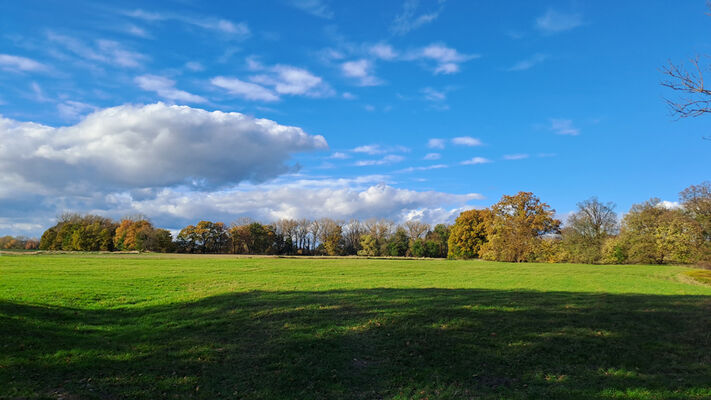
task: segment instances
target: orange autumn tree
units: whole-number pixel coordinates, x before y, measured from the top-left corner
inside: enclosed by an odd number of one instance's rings
[[[543,237],[548,234],[558,233],[561,222],[554,218],[555,211],[530,192],[520,192],[514,196],[503,195],[499,202],[492,206],[492,222],[489,226],[487,233],[487,242],[483,244],[480,253],[482,258],[489,260],[512,262],[536,261],[536,253],[542,249]]]
[[[114,240],[114,248],[118,250],[133,251],[142,251],[147,250],[148,241],[155,229],[151,223],[144,219],[137,220],[127,219],[123,219],[116,230]]]
[[[448,241],[448,258],[474,258],[479,256],[480,249],[487,240],[487,231],[492,219],[491,209],[473,209],[461,213],[452,226]]]

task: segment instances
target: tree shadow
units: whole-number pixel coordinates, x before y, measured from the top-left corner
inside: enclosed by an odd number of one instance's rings
[[[170,398],[314,399],[445,398],[543,398],[606,399],[615,398],[686,399],[711,397],[711,327],[709,297],[454,289],[383,289],[272,292],[256,291],[215,296],[194,302],[142,308],[91,310],[0,302],[0,398],[120,398],[143,399]]]

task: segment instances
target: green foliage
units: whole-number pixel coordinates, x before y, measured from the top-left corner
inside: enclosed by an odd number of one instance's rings
[[[40,249],[45,250],[84,251],[114,251],[113,238],[117,225],[109,219],[103,217],[92,215],[88,215],[82,216],[74,214],[67,214],[60,217],[59,222],[54,226],[50,228],[43,234],[39,245]]]
[[[545,235],[559,232],[560,221],[553,218],[555,211],[547,204],[541,202],[539,198],[529,192],[519,192],[516,196],[510,196],[504,195],[500,201],[492,206],[492,221],[487,230],[487,242],[482,245],[480,252],[482,258],[489,260],[515,262],[528,262],[536,260],[536,254],[542,245],[541,240]]]
[[[373,235],[367,234],[362,234],[360,242],[361,250],[358,251],[358,255],[365,256],[375,256],[379,255],[379,245],[376,239]]]
[[[394,257],[404,257],[407,253],[409,246],[409,237],[407,233],[403,228],[399,227],[394,234],[387,243],[387,255]]]
[[[618,242],[621,249],[618,253],[626,255],[625,262],[634,263],[654,263],[658,264],[673,263],[687,264],[698,261],[701,256],[701,249],[704,241],[702,228],[695,220],[680,210],[664,208],[658,199],[653,198],[646,202],[634,205],[628,214],[624,217]]]

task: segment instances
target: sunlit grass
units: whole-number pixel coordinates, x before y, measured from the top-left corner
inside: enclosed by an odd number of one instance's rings
[[[161,398],[338,399],[483,398],[696,399],[711,398],[711,287],[689,279],[697,270],[666,266],[600,266],[557,264],[519,264],[434,260],[295,259],[180,256],[59,256],[0,256],[0,398]]]

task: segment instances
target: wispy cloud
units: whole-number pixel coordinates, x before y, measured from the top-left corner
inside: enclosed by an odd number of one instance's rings
[[[471,159],[461,162],[461,165],[474,165],[490,163],[492,162],[491,160],[481,157],[475,157]]]
[[[434,43],[414,51],[409,52],[405,58],[411,60],[429,60],[435,62],[434,71],[435,74],[451,74],[459,72],[461,68],[461,64],[467,61],[481,57],[477,54],[464,54],[455,49],[448,46],[442,43]]]
[[[448,168],[449,166],[445,164],[437,164],[433,165],[416,167],[411,167],[405,168],[394,172],[401,173],[406,173],[413,172],[430,170]]]
[[[431,138],[430,140],[429,138],[427,145],[429,148],[438,149],[444,149],[445,147],[446,142],[444,139],[436,138]]]
[[[419,0],[405,0],[401,11],[395,18],[390,28],[391,32],[397,35],[404,35],[411,31],[419,28],[436,20],[443,9],[443,0],[438,1],[439,6],[437,9],[426,12],[418,13],[419,4]]]
[[[542,32],[548,34],[554,34],[570,30],[580,26],[583,24],[582,15],[575,13],[568,13],[562,12],[552,9],[548,9],[545,14],[538,17],[535,22],[535,27]]]
[[[335,152],[330,156],[327,158],[334,159],[347,159],[351,157],[347,154],[342,152]]]
[[[0,69],[13,72],[39,72],[48,70],[49,68],[43,64],[32,59],[20,56],[5,54],[0,54]]]
[[[85,43],[75,38],[68,36],[49,32],[48,37],[50,41],[57,43],[73,54],[85,60],[89,61],[100,62],[105,64],[128,68],[136,68],[141,67],[144,61],[148,59],[146,55],[126,49],[119,43],[115,41],[100,39],[95,41],[93,45]]]
[[[528,158],[530,156],[527,154],[511,154],[507,155],[504,155],[503,158],[505,160],[519,160]]]
[[[453,144],[457,145],[474,147],[472,146],[481,146],[483,143],[479,139],[468,136],[464,136],[462,137],[456,137],[451,140]]]
[[[61,103],[57,104],[57,109],[60,115],[64,118],[68,120],[75,120],[79,119],[88,113],[93,112],[98,110],[98,108],[90,104],[76,101],[68,100]]]
[[[507,71],[522,71],[527,70],[539,64],[544,62],[548,57],[547,55],[538,53],[526,59],[520,61],[514,64],[514,65],[507,69]]]
[[[292,6],[303,11],[320,18],[330,19],[334,17],[334,13],[326,3],[324,0],[288,0],[287,3]]]
[[[247,24],[243,22],[236,23],[226,19],[211,17],[198,17],[169,13],[151,12],[139,9],[126,11],[123,13],[130,17],[152,22],[172,20],[177,21],[208,30],[216,31],[229,36],[239,38],[245,38],[249,36],[251,32]]]
[[[247,100],[252,100],[270,102],[279,101],[279,96],[269,89],[257,84],[240,80],[241,79],[218,76],[211,79],[211,84],[220,88],[225,89],[228,93]]]
[[[377,44],[369,46],[368,51],[369,54],[377,58],[384,60],[393,60],[397,58],[399,54],[391,45],[384,43],[377,43]]]
[[[175,81],[165,77],[149,74],[139,76],[134,79],[135,83],[143,90],[155,92],[159,96],[168,100],[189,103],[203,103],[207,101],[204,97],[180,90],[175,87]]]
[[[341,70],[344,76],[355,79],[360,86],[375,86],[380,84],[383,82],[373,74],[374,66],[373,62],[367,59],[360,59],[358,60],[345,62],[341,64]]]
[[[386,165],[391,164],[403,161],[405,159],[403,156],[390,154],[386,156],[381,159],[375,160],[364,160],[358,161],[353,165],[358,166],[365,166]]]
[[[264,66],[253,58],[247,58],[251,69],[261,72],[249,77],[249,82],[233,77],[218,76],[211,79],[211,84],[226,90],[231,94],[248,100],[265,101],[270,102],[279,100],[281,95],[316,97],[328,97],[334,95],[335,91],[320,77],[303,68],[287,65]]]
[[[359,146],[351,150],[352,152],[356,153],[360,153],[372,155],[381,154],[392,152],[408,152],[411,150],[404,146],[384,146],[376,144],[367,145]]]
[[[580,134],[580,129],[575,127],[572,120],[568,119],[550,119],[550,130],[556,134],[563,135],[569,135],[574,136]]]
[[[428,153],[422,158],[425,160],[437,160],[441,158],[441,154],[439,153]]]

